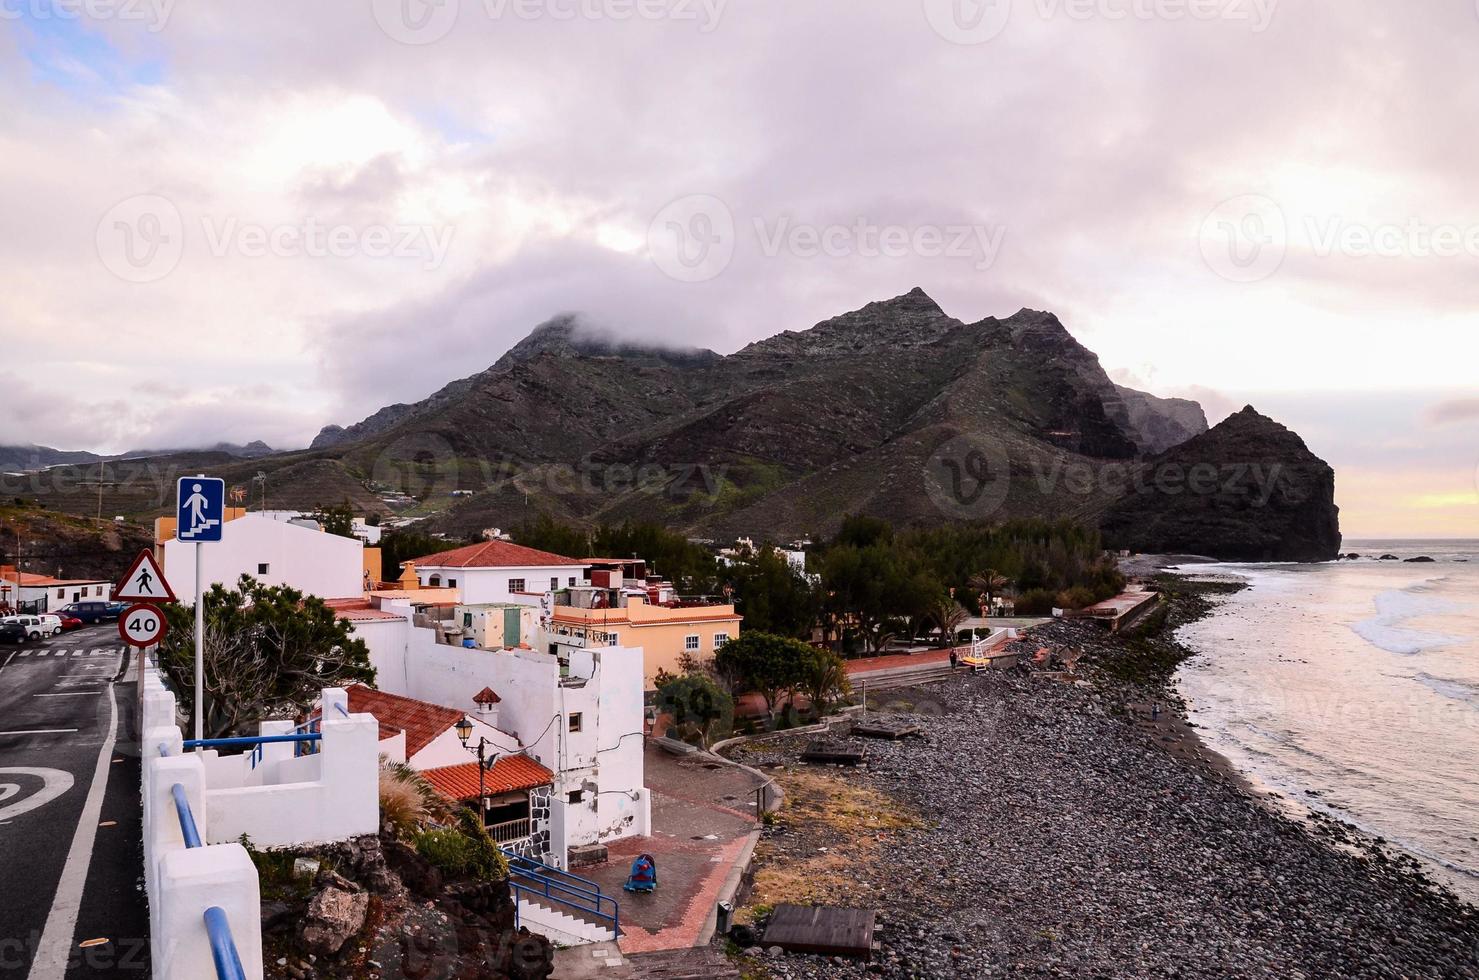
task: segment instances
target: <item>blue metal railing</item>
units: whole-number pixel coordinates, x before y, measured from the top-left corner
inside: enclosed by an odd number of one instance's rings
[[[596,897],[604,894],[599,883],[581,877],[505,848],[500,848],[512,872],[547,878],[560,882],[578,891],[587,891]]]
[[[218,905],[206,909],[203,916],[208,933],[218,980],[246,980],[246,974],[232,936],[225,912]]]
[[[509,883],[515,897],[515,926],[519,925],[518,901],[524,894],[550,902],[561,904],[580,912],[610,923],[614,937],[620,937],[619,906],[615,899],[602,894],[599,884],[501,848],[508,860],[509,868]],[[540,873],[533,868],[542,869],[545,873]]]
[[[317,732],[297,733],[201,739],[192,739],[183,741],[183,747],[189,749],[198,747],[207,748],[238,747],[255,746],[268,743],[295,742],[318,742],[321,738],[321,734]]]
[[[172,786],[172,792],[181,828],[182,835],[187,848],[198,848],[202,845],[192,812],[182,784],[177,783]]]

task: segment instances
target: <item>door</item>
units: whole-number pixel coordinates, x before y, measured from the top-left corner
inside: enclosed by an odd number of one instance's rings
[[[520,632],[520,608],[504,608],[504,645],[511,648],[518,647],[521,641]]]

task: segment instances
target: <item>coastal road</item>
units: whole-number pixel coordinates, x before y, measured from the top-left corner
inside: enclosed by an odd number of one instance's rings
[[[118,678],[125,663],[116,625],[109,622],[23,645],[0,645],[0,979],[67,980],[90,977],[149,976],[147,908],[142,886],[140,772],[135,722],[136,685]]]

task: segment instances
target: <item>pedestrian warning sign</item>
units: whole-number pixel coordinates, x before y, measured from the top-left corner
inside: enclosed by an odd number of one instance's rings
[[[172,602],[177,601],[151,551],[143,549],[115,589],[112,597],[114,601],[147,602]]]

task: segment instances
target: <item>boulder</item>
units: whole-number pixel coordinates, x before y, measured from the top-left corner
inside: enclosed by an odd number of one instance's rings
[[[1418,556],[1404,560],[1409,563],[1432,563],[1436,560],[1428,556]]]
[[[355,892],[330,884],[318,891],[310,901],[302,936],[305,946],[319,955],[336,955],[347,941],[363,928],[369,905],[369,895],[362,891]]]

